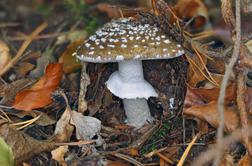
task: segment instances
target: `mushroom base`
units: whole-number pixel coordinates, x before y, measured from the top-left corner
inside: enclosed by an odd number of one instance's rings
[[[123,103],[125,111],[127,118],[127,124],[133,126],[137,128],[141,128],[147,121],[150,122],[154,121],[153,120],[152,116],[151,116],[148,104],[146,99],[142,98],[139,98],[135,99],[123,99]]]

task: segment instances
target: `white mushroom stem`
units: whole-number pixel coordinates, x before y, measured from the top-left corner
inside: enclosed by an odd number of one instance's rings
[[[138,99],[123,99],[123,102],[125,113],[127,117],[127,124],[131,125],[129,126],[135,126],[133,127],[139,128],[143,126],[146,122],[146,121],[151,122],[153,121],[153,119],[150,113],[150,110],[146,99],[142,98],[141,99],[137,98]]]
[[[138,98],[134,99],[123,99],[123,103],[125,111],[125,113],[127,117],[127,123],[132,126],[138,128],[142,127],[145,123],[147,121],[152,121],[152,119],[147,101],[145,98]],[[139,82],[145,82],[143,74],[142,60],[131,60],[129,61],[125,61],[119,62],[118,70],[119,74],[121,77],[125,82],[129,82],[134,84],[134,82],[138,83]]]
[[[123,99],[123,102],[128,124],[137,128],[142,127],[146,121],[151,121],[152,119],[147,101],[150,96],[155,96],[156,98],[157,94],[152,86],[145,80],[144,81],[142,62],[141,60],[131,60],[119,62],[119,66],[118,70],[112,74],[107,82],[107,86],[110,91],[115,95]]]
[[[121,79],[127,82],[133,83],[134,82],[142,82],[144,79],[143,72],[142,61],[140,60],[131,60],[127,61],[124,61],[118,62],[118,72],[121,77]]]

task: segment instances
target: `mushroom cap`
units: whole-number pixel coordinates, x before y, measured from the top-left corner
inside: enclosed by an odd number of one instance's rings
[[[174,41],[161,31],[156,25],[144,24],[132,18],[123,18],[119,19],[113,20],[112,21],[104,25],[101,29],[97,30],[95,34],[89,37],[77,50],[74,54],[79,60],[89,62],[99,63],[112,62],[116,62],[126,60],[130,60],[134,59],[139,60],[162,59],[169,59],[177,57],[183,55],[184,51],[180,44]]]

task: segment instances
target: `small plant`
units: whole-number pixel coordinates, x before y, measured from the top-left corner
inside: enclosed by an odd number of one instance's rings
[[[167,133],[169,133],[170,129],[170,125],[169,121],[164,121],[161,128],[157,130],[155,134],[154,134],[146,144],[141,150],[142,155],[155,150],[159,148],[160,148],[160,144],[162,144],[163,140],[165,140],[166,135],[167,137]]]

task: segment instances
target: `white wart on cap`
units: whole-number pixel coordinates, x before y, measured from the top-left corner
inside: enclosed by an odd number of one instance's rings
[[[111,62],[115,62],[134,59],[137,60],[160,59],[169,59],[177,57],[183,55],[184,51],[181,47],[181,45],[171,39],[160,30],[156,25],[144,24],[131,18],[122,18],[120,19],[114,20],[104,25],[101,29],[97,30],[95,34],[89,37],[89,39],[85,41],[83,45],[78,48],[75,54],[79,60],[89,62],[100,63]]]

